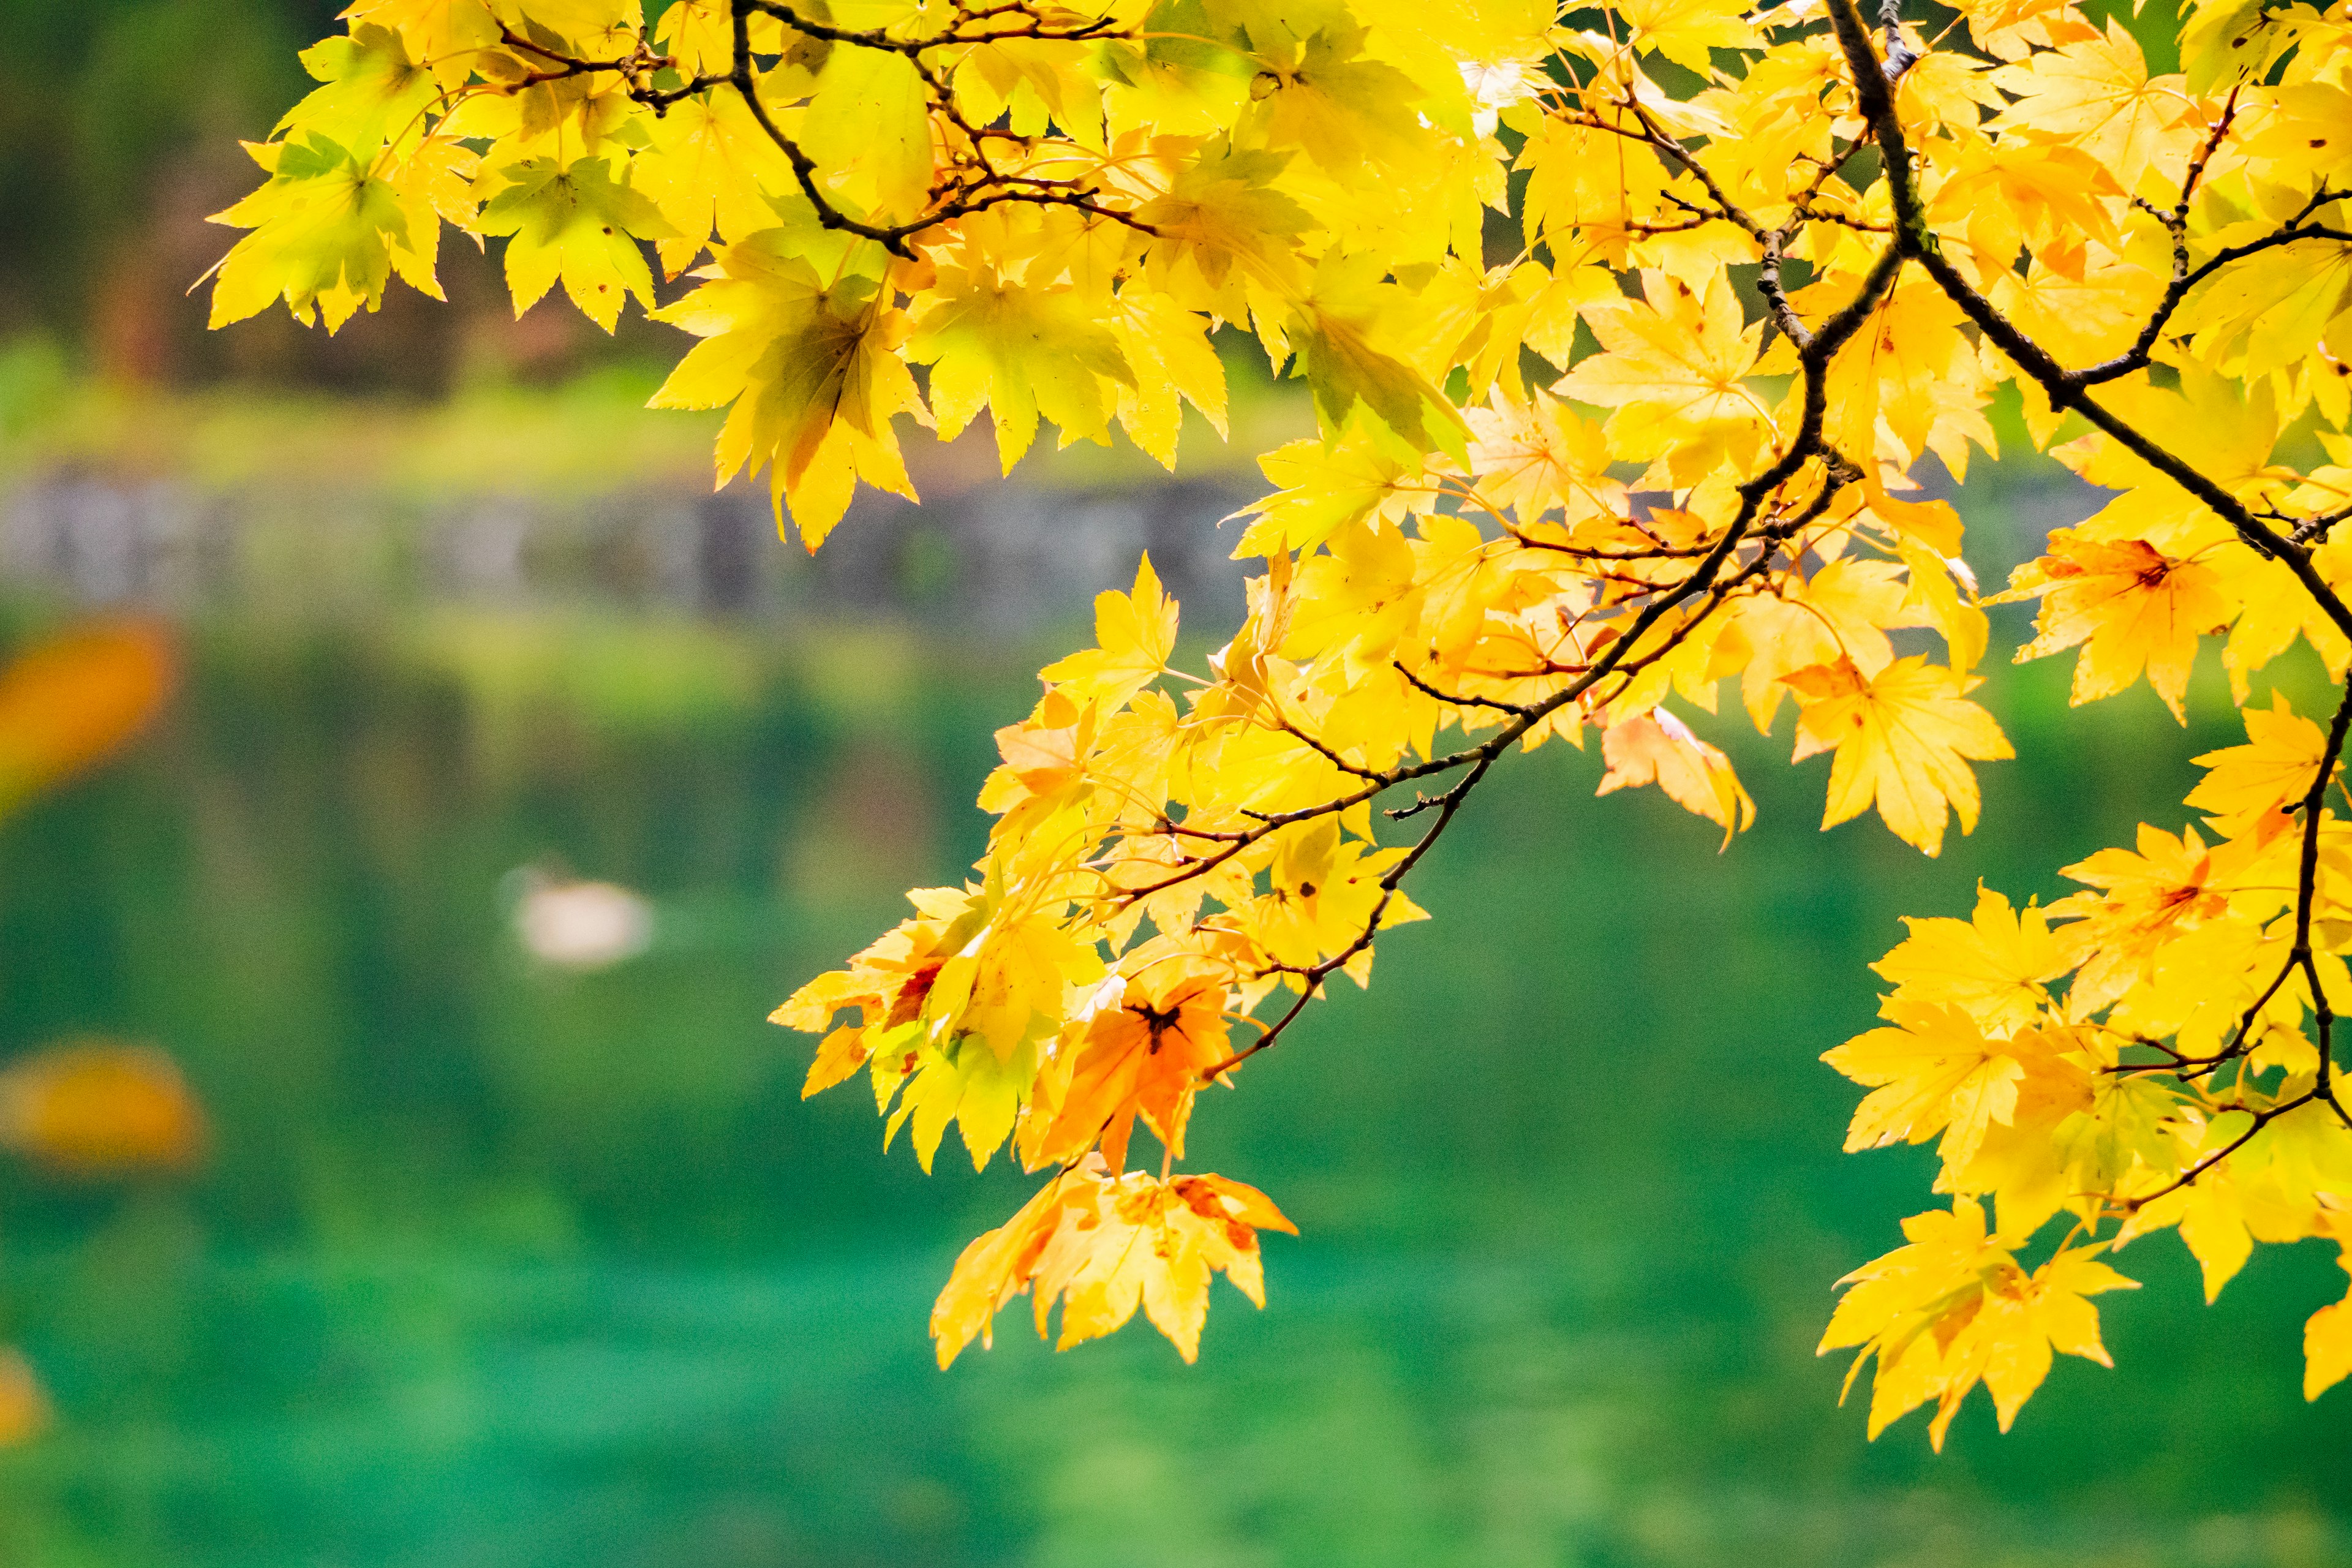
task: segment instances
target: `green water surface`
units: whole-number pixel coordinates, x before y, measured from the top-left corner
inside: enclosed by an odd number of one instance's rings
[[[2062,668],[1996,673],[1988,692],[2026,760],[1987,767],[1986,826],[1928,863],[1869,823],[1815,832],[1824,763],[1788,770],[1785,740],[1737,748],[1764,816],[1735,847],[1648,790],[1594,801],[1598,761],[1556,746],[1500,770],[1415,885],[1434,920],[1385,938],[1372,990],[1337,995],[1195,1119],[1194,1163],[1264,1186],[1305,1231],[1269,1240],[1265,1313],[1221,1286],[1196,1368],[1146,1329],[1055,1356],[1011,1317],[994,1351],[934,1368],[924,1318],[958,1245],[1021,1202],[1026,1177],[884,1152],[861,1089],[799,1100],[809,1042],[762,1021],[777,1000],[895,919],[903,886],[950,879],[979,851],[990,731],[1026,707],[1035,649],[577,616],[326,626],[197,623],[183,700],[134,754],[0,826],[0,1054],[84,1032],[156,1041],[180,1058],[212,1111],[215,1152],[195,1178],[90,1188],[0,1172],[0,1312],[56,1395],[58,1427],[0,1460],[0,1563],[35,1568],[773,1568],[777,1565],[1777,1564],[2326,1564],[2352,1563],[2346,1394],[2299,1399],[2300,1322],[2343,1283],[2325,1251],[2267,1248],[2212,1309],[2171,1237],[2120,1256],[2146,1289],[2101,1300],[2117,1371],[2067,1360],[2005,1437],[1979,1396],[1936,1458],[1916,1417],[1871,1446],[1814,1346],[1839,1274],[1895,1244],[1897,1219],[1928,1205],[1929,1152],[1838,1153],[1855,1091],[1815,1058],[1872,1019],[1871,961],[1899,937],[1898,913],[1964,912],[1979,876],[2019,895],[2060,892],[2053,868],[2151,820],[2177,829],[2192,753],[2231,739],[2218,690],[2185,735],[2145,692],[2069,717]],[[530,863],[625,882],[656,902],[655,949],[594,975],[536,968],[509,934],[499,879]]]

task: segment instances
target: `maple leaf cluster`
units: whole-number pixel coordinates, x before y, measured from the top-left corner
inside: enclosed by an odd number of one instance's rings
[[[1045,1185],[960,1259],[932,1324],[946,1361],[1025,1289],[1072,1344],[1145,1313],[1191,1356],[1213,1271],[1260,1295],[1257,1231],[1288,1225],[1263,1194],[1223,1177],[1173,1173],[1197,1100],[1276,1042],[1335,975],[1367,983],[1381,931],[1421,916],[1404,884],[1486,775],[1513,750],[1599,742],[1604,793],[1653,784],[1732,838],[1756,813],[1724,750],[1699,736],[1726,688],[1759,733],[1792,710],[1793,760],[1829,753],[1824,827],[1869,812],[1927,855],[1980,814],[1974,764],[2011,754],[1975,690],[1990,629],[1950,506],[1918,497],[1914,468],[1997,456],[1993,399],[2018,398],[2029,438],[2115,496],[1997,596],[2040,604],[2031,658],[2076,648],[2075,701],[2148,682],[2178,715],[2202,637],[2216,633],[2251,743],[2216,754],[2189,805],[2206,822],[2068,868],[2085,889],[2042,910],[1987,894],[1973,921],[1924,921],[1885,963],[1886,1024],[1829,1055],[1865,1087],[1852,1146],[1938,1140],[1949,1206],[1906,1222],[1910,1244],[1854,1275],[1824,1342],[1875,1360],[1872,1428],[1931,1401],[1935,1440],[1979,1382],[2008,1422],[2061,1351],[2104,1361],[2091,1295],[2127,1282],[2099,1258],[2147,1229],[2178,1225],[2217,1289],[2255,1241],[2347,1236],[2352,1147],[2331,1041],[2352,930],[2352,829],[2328,805],[2347,725],[2252,706],[2255,679],[2299,640],[2342,682],[2352,653],[2352,5],[2195,0],[2178,26],[2182,71],[2152,77],[2134,35],[2063,0],[1962,0],[1937,33],[1845,1],[1635,0],[1572,14],[1542,0],[674,0],[649,29],[635,0],[361,0],[305,61],[321,83],[254,153],[270,179],[222,219],[249,229],[219,269],[216,322],[283,301],[335,326],[400,277],[429,292],[439,227],[500,237],[519,310],[556,285],[601,324],[688,268],[698,286],[653,314],[698,337],[655,403],[729,407],[718,477],[761,468],[813,548],[863,482],[911,496],[895,420],[955,435],[987,411],[1008,468],[1051,421],[1064,444],[1124,432],[1169,463],[1186,402],[1223,429],[1224,378],[1209,334],[1231,326],[1309,384],[1320,431],[1262,458],[1272,491],[1241,516],[1235,555],[1257,563],[1243,625],[1197,668],[1176,666],[1178,616],[1150,566],[1097,602],[1096,646],[1051,665],[979,800],[998,820],[972,879],[912,894],[915,914],[774,1015],[821,1037],[808,1093],[861,1073],[927,1169],[951,1126],[978,1166],[1006,1148]],[[2350,1303],[2312,1320],[2310,1393],[2352,1368]],[[1139,1122],[1162,1149],[1160,1174],[1128,1169]],[[2065,1237],[2032,1268],[2017,1254],[2061,1222]]]

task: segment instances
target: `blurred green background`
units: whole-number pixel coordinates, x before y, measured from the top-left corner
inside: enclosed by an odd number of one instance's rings
[[[1032,466],[1009,489],[969,483],[956,453],[928,458],[941,523],[853,517],[836,568],[794,566],[751,500],[698,510],[708,422],[636,410],[671,340],[640,322],[610,343],[548,307],[513,322],[486,268],[449,246],[449,307],[404,297],[332,342],[277,319],[208,337],[184,289],[230,237],[200,223],[249,183],[232,140],[266,132],[332,7],[280,0],[13,0],[0,82],[0,654],[96,605],[161,604],[182,628],[185,684],[162,722],[122,761],[0,824],[0,1059],[82,1033],[156,1042],[181,1062],[212,1118],[213,1156],[197,1175],[92,1184],[0,1169],[0,1340],[23,1346],[58,1406],[50,1434],[0,1456],[0,1563],[14,1568],[702,1568],[1381,1564],[2352,1564],[2345,1394],[2299,1400],[2300,1323],[2342,1280],[2323,1250],[2265,1248],[2215,1308],[2168,1237],[2121,1255],[2146,1289],[2102,1299],[2116,1372],[2065,1361],[2006,1437],[1980,1396],[1934,1458],[1916,1417],[1872,1446],[1814,1345],[1838,1275],[1895,1244],[1895,1220],[1927,1205],[1928,1152],[1837,1152],[1855,1091],[1815,1059],[1873,1017],[1872,961],[1899,937],[1898,913],[1964,913],[1979,877],[2018,896],[2062,891],[2055,868],[2151,821],[2177,829],[2192,754],[2235,737],[2217,671],[2205,669],[2186,734],[2146,691],[2072,713],[2063,665],[1993,670],[1986,692],[2024,759],[1985,768],[1985,826],[1925,862],[1870,823],[1815,833],[1824,768],[1719,724],[1764,812],[1733,849],[1649,790],[1594,802],[1599,760],[1554,746],[1499,773],[1415,884],[1435,919],[1384,941],[1373,989],[1339,994],[1197,1120],[1194,1162],[1266,1188],[1306,1234],[1269,1239],[1266,1313],[1221,1286],[1197,1368],[1145,1329],[1056,1357],[1010,1317],[996,1350],[934,1369],[924,1319],[958,1246],[1021,1202],[1027,1180],[887,1154],[858,1089],[798,1100],[810,1043],[762,1021],[774,1003],[898,917],[902,888],[958,878],[986,827],[971,800],[1041,662],[1084,632],[1084,593],[1130,574],[1134,555],[1103,545],[1041,598],[978,572],[1008,504],[1083,522],[1141,480],[1118,459]],[[595,973],[531,959],[510,918],[518,869],[614,880],[652,902],[651,947]],[[1994,582],[2075,499],[2013,462],[1963,492],[1979,573]],[[173,572],[107,569],[93,541],[161,539],[177,517]],[[1230,609],[1202,568],[1190,658],[1230,629]],[[520,507],[530,522],[489,568],[465,553]],[[699,540],[682,589],[659,551],[683,530]],[[1264,430],[1298,416],[1262,386],[1244,399]],[[1204,453],[1192,512],[1238,480]]]

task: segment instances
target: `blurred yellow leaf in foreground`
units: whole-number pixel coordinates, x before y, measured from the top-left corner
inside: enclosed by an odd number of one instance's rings
[[[31,647],[0,670],[0,817],[34,795],[98,763],[139,732],[159,710],[175,685],[176,667],[168,636],[157,624],[143,619],[83,623]]]
[[[55,1170],[73,1174],[105,1174],[146,1168],[186,1166],[200,1157],[206,1139],[201,1107],[172,1058],[152,1048],[90,1039],[53,1047],[17,1062],[0,1074],[0,1142]],[[7,1394],[0,1387],[0,1429],[5,1429]]]
[[[49,1424],[50,1406],[41,1385],[24,1358],[14,1349],[0,1349],[0,1446],[20,1443],[40,1434]]]

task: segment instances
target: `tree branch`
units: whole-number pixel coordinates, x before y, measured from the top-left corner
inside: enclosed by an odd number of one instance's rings
[[[2316,570],[2306,549],[2264,523],[2224,488],[2089,397],[2087,390],[2038,344],[2007,320],[1942,254],[1934,236],[1927,228],[1913,174],[1912,158],[1866,32],[1851,0],[1828,0],[1833,25],[1856,81],[1859,102],[1880,146],[1897,223],[1896,247],[1919,264],[1990,341],[2042,388],[2053,409],[2076,411],[2106,435],[2221,516],[2259,555],[2283,561],[2338,629],[2352,637],[2352,610]]]

